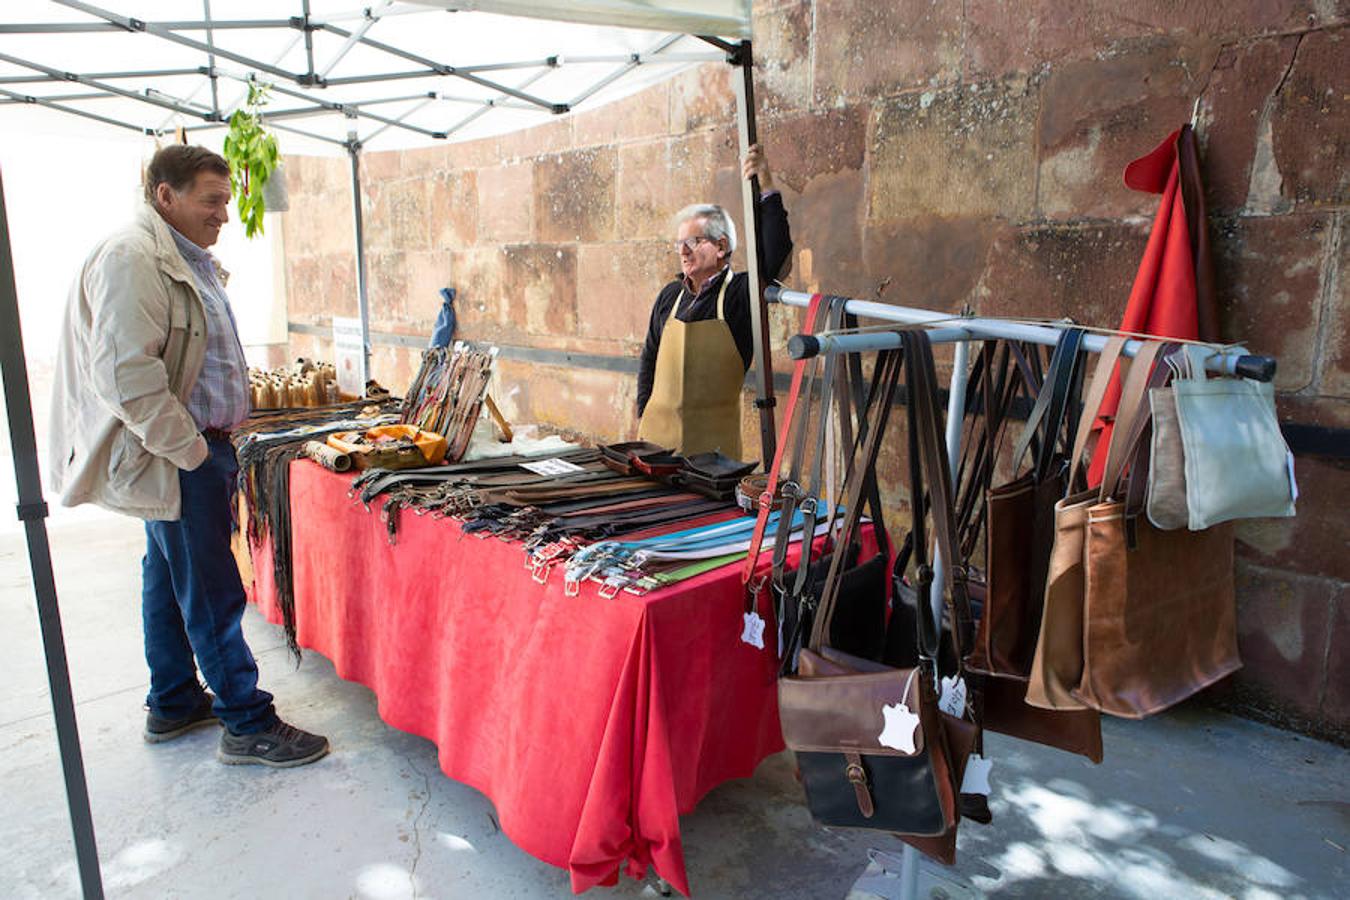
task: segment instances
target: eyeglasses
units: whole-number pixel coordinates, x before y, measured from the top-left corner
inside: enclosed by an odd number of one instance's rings
[[[703,235],[697,235],[681,240],[672,241],[672,246],[676,253],[680,253],[682,249],[687,249],[690,253],[694,252],[699,245],[704,242],[713,242],[713,239]]]

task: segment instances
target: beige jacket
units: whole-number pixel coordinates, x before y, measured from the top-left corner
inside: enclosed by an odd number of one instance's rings
[[[206,460],[209,448],[185,405],[202,368],[206,349],[206,311],[187,263],[182,257],[164,220],[146,203],[131,225],[102,242],[87,258],[69,294],[61,334],[53,389],[49,447],[49,474],[64,506],[90,503],[145,519],[177,520],[181,512],[179,469],[193,470]]]

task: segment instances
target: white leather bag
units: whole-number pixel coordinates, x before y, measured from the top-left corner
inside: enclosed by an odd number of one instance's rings
[[[1297,492],[1294,479],[1293,459],[1278,425],[1273,384],[1237,377],[1207,378],[1203,364],[1211,353],[1206,347],[1187,344],[1181,353],[1184,372],[1171,383],[1184,451],[1185,486],[1189,529],[1197,532],[1219,523],[1242,518],[1293,517]]]

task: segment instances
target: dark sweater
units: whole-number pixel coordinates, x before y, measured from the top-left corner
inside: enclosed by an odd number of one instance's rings
[[[692,322],[715,318],[717,314],[717,297],[726,274],[725,269],[710,281],[691,301],[681,276],[667,284],[660,292],[652,309],[647,335],[640,359],[637,402],[638,416],[642,416],[652,391],[656,360],[662,333],[674,303],[684,298],[675,316],[681,321]],[[762,278],[771,280],[779,275],[790,256],[792,248],[788,219],[780,194],[776,190],[761,199],[759,244],[763,263]],[[747,372],[754,359],[752,324],[747,273],[739,272],[733,275],[724,299],[724,314]]]

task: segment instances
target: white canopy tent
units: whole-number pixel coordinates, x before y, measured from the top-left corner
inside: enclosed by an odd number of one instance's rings
[[[273,99],[263,118],[278,134],[283,153],[347,153],[351,159],[360,311],[369,354],[369,325],[360,205],[360,156],[363,149],[398,149],[504,133],[632,93],[691,64],[722,60],[741,69],[736,85],[740,151],[755,142],[749,0],[376,0],[356,10],[345,0],[201,0],[200,7],[177,0],[104,0],[117,10],[76,0],[24,0],[6,4],[0,27],[0,135],[23,135],[28,117],[61,115],[90,128],[151,136],[221,130],[254,81],[270,85]],[[26,531],[81,880],[86,898],[103,896],[49,550],[4,195],[0,180],[0,355],[18,489],[18,514]],[[752,303],[762,458],[773,459],[774,437],[772,384],[756,236],[758,184],[743,181],[745,237]],[[199,18],[181,19],[188,7],[201,9]]]
[[[693,63],[724,60],[725,54],[674,27],[687,22],[695,33],[741,36],[745,28],[732,16],[694,15],[679,6],[748,8],[748,3],[698,2],[677,5],[666,17],[659,6],[625,2],[565,3],[415,3],[381,0],[353,11],[350,0],[232,0],[187,4],[179,0],[105,0],[116,9],[73,0],[26,0],[7,9],[0,30],[0,106],[39,106],[144,134],[168,134],[180,126],[191,132],[219,129],[246,96],[245,83],[256,80],[272,86],[274,97],[265,119],[282,134],[287,152],[339,152],[352,141],[374,151],[481,137],[527,127],[580,107],[592,107],[636,91]],[[596,23],[612,8],[624,24],[641,19],[637,27],[607,27]],[[641,7],[642,17],[620,15],[625,7]],[[184,8],[199,7],[196,18],[182,19]],[[546,21],[552,9],[571,21]],[[701,32],[703,25],[727,29]]]

